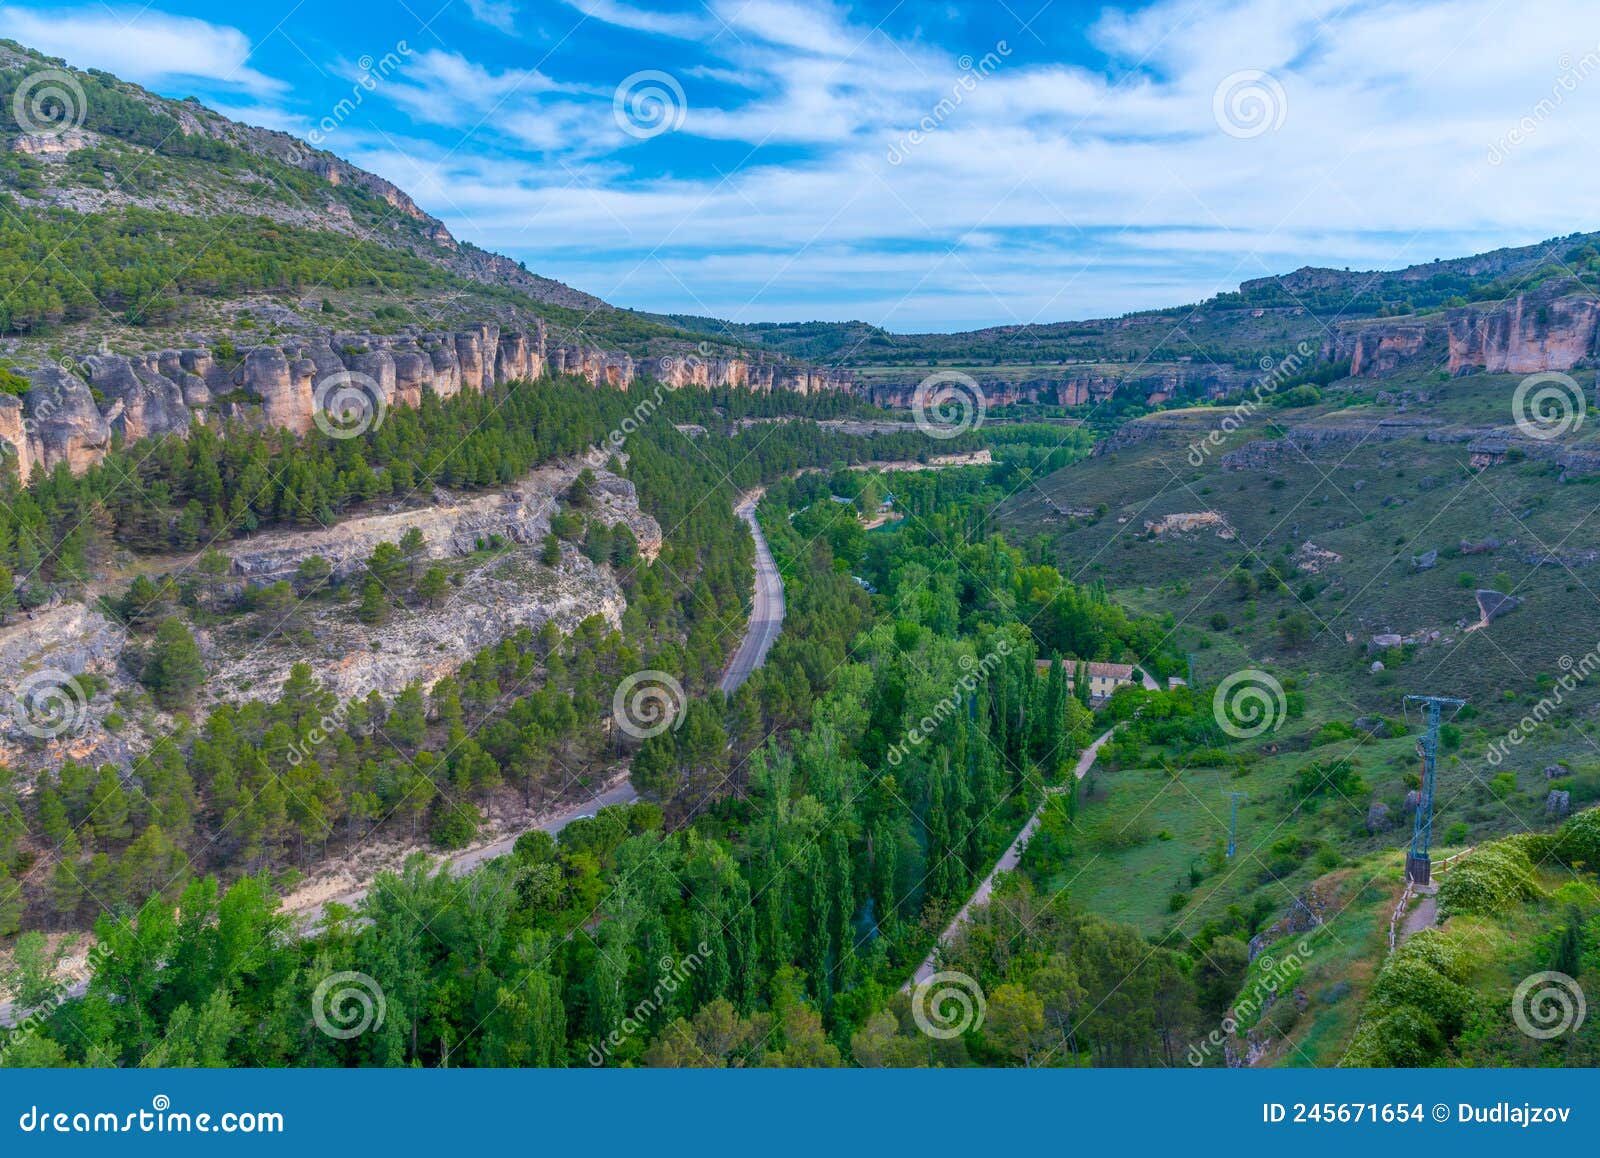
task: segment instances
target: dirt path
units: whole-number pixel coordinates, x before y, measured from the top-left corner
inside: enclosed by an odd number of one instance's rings
[[[902,988],[902,992],[909,992],[916,986],[925,983],[937,970],[939,953],[969,920],[973,910],[988,903],[999,874],[1015,870],[1030,840],[1041,824],[1046,800],[1035,811],[977,889],[940,935],[936,944],[908,982]],[[1075,779],[1081,781],[1093,765],[1102,747],[1109,741],[1116,728],[1112,728],[1099,737],[1081,753],[1074,770]],[[1047,789],[1047,795],[1065,791],[1065,786]]]

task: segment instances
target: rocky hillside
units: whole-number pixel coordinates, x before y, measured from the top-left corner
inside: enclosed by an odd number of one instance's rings
[[[391,698],[412,682],[426,689],[478,652],[526,628],[535,631],[552,620],[569,635],[583,619],[598,615],[615,630],[628,604],[613,568],[593,562],[571,544],[562,544],[559,562],[547,563],[538,549],[584,463],[559,462],[532,472],[514,487],[465,497],[439,492],[411,507],[354,518],[332,527],[300,532],[268,532],[232,544],[216,597],[233,598],[246,589],[294,579],[301,564],[317,555],[328,562],[330,580],[339,581],[361,572],[374,550],[414,530],[424,536],[423,560],[444,564],[454,576],[449,594],[434,607],[411,609],[376,627],[356,620],[348,601],[299,600],[291,616],[253,615],[221,617],[198,633],[209,675],[203,705],[273,697],[296,661],[312,661],[319,679],[344,702],[377,691]],[[64,758],[129,765],[154,737],[169,733],[176,721],[155,709],[128,670],[129,630],[95,603],[57,601],[0,625],[0,665],[65,688],[68,679],[99,683],[97,694],[81,700],[81,727],[43,741],[25,727],[29,716],[15,702],[31,686],[29,679],[0,690],[0,761],[13,768],[56,766]],[[609,526],[627,525],[644,560],[654,559],[661,547],[662,528],[639,507],[633,483],[593,466],[588,516]],[[194,570],[193,556],[146,560],[143,574],[181,574]]]
[[[230,416],[305,432],[316,418],[319,387],[350,374],[385,405],[416,405],[426,388],[441,396],[519,378],[571,372],[598,386],[625,387],[642,374],[671,386],[848,391],[881,406],[905,408],[929,397],[924,381],[933,370],[957,370],[979,382],[989,405],[1152,407],[1235,394],[1296,349],[1357,376],[1383,377],[1407,369],[1520,373],[1591,365],[1599,339],[1600,235],[1582,235],[1388,272],[1304,268],[1190,305],[1111,318],[928,335],[899,335],[858,322],[747,325],[627,312],[457,239],[397,185],[287,134],[243,125],[189,100],[172,101],[100,72],[78,72],[12,42],[0,40],[0,250],[16,286],[0,307],[0,433],[24,468],[89,465],[110,445]]]
[[[373,381],[384,405],[417,405],[425,387],[442,396],[492,383],[566,372],[598,385],[627,387],[640,369],[670,384],[809,390],[843,388],[849,377],[642,319],[457,239],[395,184],[286,134],[242,125],[191,101],[167,100],[101,72],[83,72],[0,40],[0,255],[14,288],[0,308],[0,432],[26,472],[63,462],[82,470],[116,437],[129,441],[229,415],[304,432],[311,426],[318,387],[336,374]]]

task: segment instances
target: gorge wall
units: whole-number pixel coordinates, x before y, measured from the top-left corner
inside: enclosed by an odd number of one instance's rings
[[[1341,326],[1326,350],[1331,357],[1351,359],[1351,376],[1383,378],[1409,368],[1439,368],[1453,376],[1478,371],[1511,375],[1592,367],[1600,350],[1600,300],[1592,296],[1533,294],[1521,294],[1502,303],[1460,307],[1420,318]]]
[[[674,356],[638,365],[629,354],[550,341],[543,322],[508,330],[492,322],[453,332],[408,332],[395,335],[318,333],[256,345],[226,359],[204,344],[137,354],[92,353],[22,371],[32,387],[20,396],[0,393],[0,441],[16,457],[21,477],[64,464],[77,473],[99,461],[114,443],[186,431],[192,423],[236,419],[304,434],[312,428],[322,392],[354,377],[362,388],[380,395],[384,405],[419,406],[425,390],[445,399],[463,391],[560,374],[578,375],[597,387],[627,389],[641,371],[674,388],[688,385],[805,393],[853,388],[848,372],[745,359]]]

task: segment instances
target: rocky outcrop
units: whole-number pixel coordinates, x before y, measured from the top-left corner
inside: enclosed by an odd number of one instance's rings
[[[92,388],[105,398],[105,417],[113,432],[127,442],[160,435],[186,433],[192,419],[181,385],[160,372],[160,358],[93,355],[82,361]]]
[[[62,463],[79,473],[103,457],[111,442],[111,427],[97,405],[88,385],[81,379],[58,366],[47,366],[28,372],[33,387],[23,398],[23,427],[26,432],[29,469],[38,464],[49,470]]]
[[[1442,313],[1399,321],[1342,324],[1323,352],[1330,358],[1350,358],[1352,377],[1383,378],[1408,368],[1445,368],[1452,376],[1477,371],[1508,374],[1566,371],[1591,365],[1600,349],[1600,301],[1588,293],[1570,293],[1571,283],[1556,282],[1551,290],[1520,294],[1507,302],[1459,307]]]
[[[544,324],[538,322],[524,329],[506,329],[490,322],[454,333],[408,332],[396,335],[321,332],[253,346],[224,360],[202,346],[140,354],[92,353],[76,364],[84,377],[71,372],[72,362],[31,371],[32,390],[19,402],[7,395],[0,403],[0,439],[9,445],[25,477],[37,462],[50,469],[62,461],[78,472],[102,458],[114,434],[127,443],[162,434],[180,434],[215,411],[304,435],[312,429],[320,393],[336,375],[349,374],[353,388],[372,392],[387,406],[418,407],[429,390],[442,398],[557,372],[580,375],[596,386],[626,389],[634,381],[635,365],[629,355],[576,345],[548,348]],[[740,384],[751,379],[746,363],[726,360],[711,385]],[[808,371],[790,371],[785,387],[802,390],[820,388]]]
[[[31,476],[32,454],[29,447],[29,439],[25,423],[23,402],[13,395],[0,393],[0,450],[4,451],[4,456],[15,460],[19,478],[26,480]]]
[[[301,562],[317,554],[329,561],[333,577],[339,580],[359,572],[381,542],[397,542],[410,528],[420,531],[427,544],[426,557],[437,559],[467,555],[493,539],[527,545],[543,542],[562,493],[568,489],[586,463],[564,461],[534,471],[510,490],[461,498],[440,495],[432,504],[347,520],[333,527],[301,532],[275,532],[244,540],[229,549],[234,586],[261,585],[292,578]],[[653,559],[661,546],[661,529],[654,519],[640,511],[634,484],[603,469],[595,469],[590,515],[612,525],[627,523],[646,559]]]
[[[1422,323],[1380,324],[1367,326],[1354,335],[1350,353],[1352,377],[1386,377],[1423,358],[1429,350],[1431,339],[1433,347],[1438,348],[1437,331]]]
[[[1468,308],[1451,311],[1448,320],[1449,350],[1448,368],[1453,375],[1477,368],[1492,373],[1526,374],[1544,371],[1565,371],[1586,363],[1596,351],[1597,324],[1600,320],[1600,302],[1589,296],[1541,299],[1518,295],[1513,301],[1490,309]]]
[[[1181,366],[1132,368],[1125,373],[1102,367],[1069,367],[1062,372],[1019,379],[979,374],[975,376],[987,406],[1012,405],[1025,402],[1070,406],[1099,404],[1119,394],[1136,396],[1147,405],[1160,405],[1176,398],[1212,399],[1226,396],[1248,386],[1255,379],[1228,366]],[[856,391],[877,405],[894,408],[908,408],[914,405],[923,379],[876,380]]]

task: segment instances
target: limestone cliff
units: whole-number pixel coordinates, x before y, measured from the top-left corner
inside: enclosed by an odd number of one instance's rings
[[[1503,302],[1460,307],[1416,318],[1341,325],[1326,349],[1330,357],[1350,357],[1352,376],[1382,378],[1409,368],[1442,369],[1453,375],[1479,371],[1508,374],[1565,371],[1593,365],[1600,342],[1600,301],[1588,294],[1561,293],[1558,285],[1555,292],[1523,293]]]

